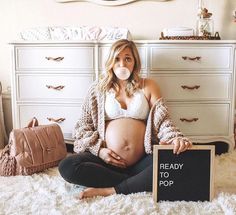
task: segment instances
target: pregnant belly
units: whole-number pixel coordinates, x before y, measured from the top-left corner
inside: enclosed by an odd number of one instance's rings
[[[107,148],[109,148],[125,160],[128,166],[132,165],[138,161],[144,154],[144,138],[146,126],[144,122],[140,120],[137,120],[129,118],[120,118],[122,119],[118,119],[106,122],[106,137],[105,135]]]

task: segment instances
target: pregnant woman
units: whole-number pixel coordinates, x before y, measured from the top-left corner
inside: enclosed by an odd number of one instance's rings
[[[88,187],[80,193],[80,199],[97,196],[105,196],[113,194],[127,194],[146,191],[152,191],[152,145],[157,144],[174,144],[174,153],[178,154],[184,151],[191,146],[191,142],[176,128],[169,117],[169,113],[161,97],[159,89],[157,85],[153,80],[140,77],[140,72],[141,66],[139,54],[134,42],[127,40],[118,40],[112,46],[106,64],[106,71],[103,77],[97,82],[92,84],[82,107],[82,114],[76,125],[75,132],[74,154],[61,161],[59,165],[59,171],[62,177],[67,181],[71,183],[82,185]]]

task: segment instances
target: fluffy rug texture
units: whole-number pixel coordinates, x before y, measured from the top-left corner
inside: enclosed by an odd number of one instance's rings
[[[14,215],[40,214],[44,215],[48,214],[53,215],[81,214],[98,215],[113,214],[152,215],[157,214],[174,215],[179,214],[183,215],[196,214],[224,214],[231,215],[236,214],[236,151],[228,153],[216,156],[215,165],[215,197],[212,202],[190,202],[180,201],[172,202],[166,201],[155,203],[152,199],[151,193],[139,193],[127,195],[114,195],[106,197],[98,197],[90,199],[78,200],[78,194],[84,188],[70,184],[64,181],[59,175],[57,168],[51,168],[42,173],[29,176],[0,177],[0,215]]]

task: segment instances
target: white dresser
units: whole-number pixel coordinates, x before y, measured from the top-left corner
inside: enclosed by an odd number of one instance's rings
[[[234,146],[234,135],[233,131],[234,117],[235,60],[236,41],[146,41],[135,41],[138,47],[142,63],[142,76],[149,77],[156,80],[161,88],[162,94],[166,100],[173,120],[183,133],[191,138],[193,142],[202,143],[221,141],[229,144],[230,151]],[[12,84],[13,124],[14,128],[26,126],[30,119],[34,116],[38,118],[41,124],[53,122],[60,124],[66,140],[71,141],[73,127],[79,117],[83,100],[89,85],[95,80],[104,69],[104,63],[110,46],[109,42],[57,42],[13,42],[13,61]]]

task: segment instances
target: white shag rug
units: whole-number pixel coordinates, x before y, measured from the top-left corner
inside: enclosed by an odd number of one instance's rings
[[[164,201],[156,204],[152,199],[151,193],[139,193],[127,195],[114,195],[106,197],[97,197],[92,199],[78,200],[78,194],[84,188],[70,184],[64,181],[59,174],[57,168],[52,168],[42,173],[29,176],[0,177],[0,215],[66,215],[76,214],[91,215],[129,215],[154,215],[158,214],[173,215],[179,214],[184,215],[202,214],[217,215],[225,214],[230,215],[236,214],[236,151],[216,156],[215,165],[215,197],[212,202],[192,202],[178,201],[174,202]]]

